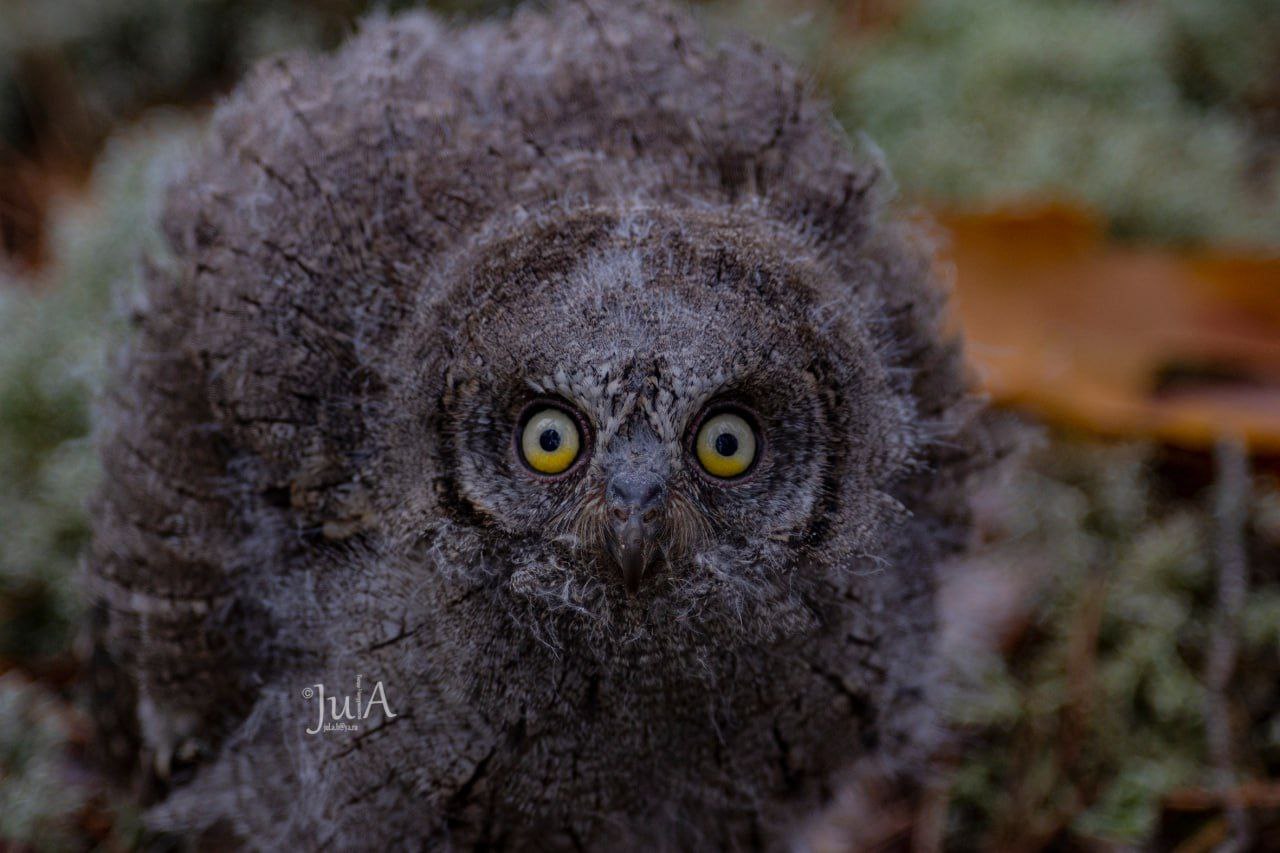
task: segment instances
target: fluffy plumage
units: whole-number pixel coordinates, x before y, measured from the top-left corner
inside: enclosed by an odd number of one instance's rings
[[[883,217],[880,166],[856,155],[796,72],[755,44],[708,45],[683,12],[652,4],[575,2],[454,30],[423,13],[373,21],[335,56],[277,61],[260,67],[217,112],[211,141],[173,193],[164,222],[173,257],[156,262],[101,423],[107,484],[97,502],[90,566],[103,650],[130,684],[146,764],[167,783],[150,822],[182,833],[224,832],[254,846],[420,847],[774,846],[831,792],[844,768],[870,757],[898,774],[918,769],[930,738],[934,567],[967,540],[966,480],[990,460],[985,427],[967,396],[958,349],[942,335],[926,247]],[[634,596],[609,562],[609,479],[625,468],[664,484],[659,558]],[[701,476],[689,451],[689,429],[710,401],[739,404],[757,420],[763,448],[749,477],[723,484]],[[513,438],[528,402],[546,396],[574,409],[586,423],[584,462],[555,480],[521,467]],[[355,675],[383,683],[394,718],[375,713],[356,734],[305,734],[317,712],[300,694],[309,684],[352,693]]]

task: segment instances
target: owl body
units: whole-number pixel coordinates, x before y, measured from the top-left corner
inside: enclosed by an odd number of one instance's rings
[[[108,484],[97,500],[90,574],[103,652],[127,683],[141,765],[160,785],[147,819],[156,828],[268,847],[780,847],[860,761],[905,778],[920,770],[930,745],[935,567],[967,541],[966,482],[991,461],[986,426],[968,397],[957,347],[939,333],[941,303],[924,246],[882,214],[880,167],[858,159],[796,73],[756,45],[709,46],[684,13],[659,5],[566,3],[452,31],[425,13],[373,21],[337,55],[264,65],[218,110],[210,143],[172,193],[164,222],[172,254],[155,262],[103,414],[101,437]],[[385,701],[350,718],[316,705],[315,693],[369,697],[376,684]]]

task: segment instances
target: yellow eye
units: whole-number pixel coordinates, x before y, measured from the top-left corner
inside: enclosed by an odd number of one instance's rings
[[[521,436],[520,448],[525,460],[536,471],[547,475],[562,473],[576,460],[580,451],[580,437],[578,428],[573,418],[563,410],[547,407],[536,411],[525,423]]]
[[[711,475],[721,478],[732,478],[740,475],[749,469],[756,456],[756,435],[750,424],[740,416],[727,411],[706,419],[700,427],[696,437],[695,450],[699,463]]]

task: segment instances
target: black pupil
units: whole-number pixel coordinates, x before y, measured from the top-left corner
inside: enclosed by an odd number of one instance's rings
[[[714,445],[716,452],[725,457],[731,457],[737,452],[739,445],[737,437],[731,433],[725,432],[720,434],[715,438]]]
[[[539,435],[539,445],[543,451],[550,453],[554,452],[560,447],[562,439],[558,430],[554,428],[547,428]]]

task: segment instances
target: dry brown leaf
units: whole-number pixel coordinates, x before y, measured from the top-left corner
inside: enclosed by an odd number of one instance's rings
[[[1188,447],[1206,447],[1222,434],[1240,434],[1256,451],[1280,452],[1280,258],[1255,258],[1113,245],[1097,221],[1077,210],[1060,206],[977,214],[943,214],[938,217],[952,237],[946,256],[956,267],[956,314],[968,337],[970,356],[990,394],[998,401],[1026,409],[1050,421],[1103,434],[1149,437]]]

